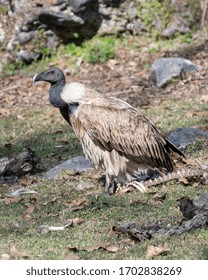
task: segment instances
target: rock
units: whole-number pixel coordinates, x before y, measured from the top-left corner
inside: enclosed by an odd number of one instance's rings
[[[33,31],[29,32],[19,32],[18,37],[17,35],[17,39],[20,45],[22,45],[26,43],[31,40],[34,36],[35,32]]]
[[[168,38],[172,38],[174,35],[176,31],[175,27],[171,26],[169,27],[167,27],[164,31],[163,29],[162,36]]]
[[[172,57],[168,58],[161,58],[157,60],[152,64],[149,75],[148,80],[149,87],[150,86],[156,84],[159,88],[163,87],[165,85],[169,82],[174,78],[178,78],[179,76],[182,80],[184,74],[188,72],[197,71],[198,68],[189,60],[182,58],[177,58]]]
[[[92,0],[69,0],[69,4],[71,7],[73,12],[76,13],[84,12],[85,11]]]
[[[173,16],[171,21],[170,21],[166,27],[161,33],[162,36],[167,38],[171,38],[176,34],[174,33],[178,32],[182,34],[190,33],[191,32],[190,27],[190,22],[186,20],[185,21],[186,16],[189,16],[187,12],[187,14],[181,13],[182,14],[177,14]]]
[[[68,170],[67,171],[71,170],[73,174],[73,172],[83,172],[93,168],[93,167],[89,161],[83,156],[77,156],[72,158],[71,158],[64,162],[49,170],[44,174],[44,178],[47,179],[58,179],[60,171]]]
[[[208,137],[208,132],[193,128],[189,127],[191,128],[178,128],[174,130],[169,132],[167,135],[168,139],[177,147],[180,149],[184,149],[189,145],[201,137]]]
[[[5,32],[1,23],[0,24],[0,46],[2,44],[5,38]]]
[[[40,58],[40,53],[36,53],[31,51],[26,51],[22,50],[18,53],[18,57],[27,64],[29,64],[33,62],[34,60],[38,60],[39,56]]]

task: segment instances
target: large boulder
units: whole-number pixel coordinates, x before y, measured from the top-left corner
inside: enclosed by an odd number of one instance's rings
[[[158,59],[152,64],[149,75],[148,80],[149,87],[150,86],[155,85],[155,84],[160,88],[167,84],[169,82],[174,78],[179,78],[183,79],[186,75],[188,72],[197,71],[198,68],[189,60],[182,58],[178,58],[170,57],[168,58],[162,58]]]
[[[62,173],[65,172],[69,174],[71,174],[80,173],[88,170],[93,168],[92,164],[83,156],[78,156],[71,158],[64,162],[47,171],[44,175],[44,178],[47,179],[59,179],[62,177]]]
[[[180,149],[184,149],[189,145],[201,138],[206,138],[208,137],[208,133],[207,131],[203,131],[195,128],[189,127],[185,128],[178,128],[169,132],[167,136],[170,141],[176,146]]]

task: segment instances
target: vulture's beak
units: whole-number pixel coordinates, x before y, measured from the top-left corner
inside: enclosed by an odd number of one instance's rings
[[[36,74],[33,78],[33,83],[34,85],[37,81],[41,81],[41,75],[40,74]]]

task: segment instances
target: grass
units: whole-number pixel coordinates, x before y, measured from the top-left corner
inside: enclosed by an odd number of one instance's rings
[[[102,187],[87,173],[70,177],[66,180],[50,181],[42,179],[42,172],[33,175],[35,182],[27,187],[37,191],[36,195],[24,195],[21,201],[12,203],[0,202],[0,254],[9,253],[12,245],[16,244],[21,251],[26,251],[31,259],[63,259],[66,254],[78,255],[81,259],[146,259],[145,254],[147,246],[167,242],[171,251],[166,255],[154,257],[157,259],[208,259],[208,254],[207,250],[208,240],[206,229],[199,229],[191,233],[164,238],[157,238],[132,245],[126,244],[126,235],[109,234],[109,230],[114,226],[131,221],[142,223],[157,221],[163,221],[165,225],[170,224],[174,226],[182,218],[177,207],[179,198],[183,196],[189,196],[195,200],[198,194],[207,190],[207,186],[194,187],[190,185],[185,186],[176,182],[171,182],[162,186],[158,186],[154,189],[159,195],[166,193],[166,198],[162,204],[151,206],[147,202],[153,198],[153,194],[143,194],[137,191],[120,195],[96,198],[95,193],[102,191]],[[5,117],[0,119],[1,134],[0,132],[1,154],[6,155],[11,155],[21,151],[24,146],[34,148],[41,159],[41,166],[44,171],[69,157],[81,153],[81,147],[70,128],[61,118],[58,111],[48,107],[43,110],[39,107],[31,109],[20,109],[15,115]],[[193,110],[193,106],[180,103],[168,103],[169,107],[165,102],[156,108],[142,111],[153,120],[154,115],[159,116],[157,122],[162,129],[169,130],[181,126],[206,122],[205,117],[195,117],[190,120],[184,116],[188,108]],[[70,228],[63,231],[56,231],[43,234],[38,233],[37,230],[40,225],[48,225],[59,226],[63,225],[69,220],[77,217],[86,219],[85,223],[77,224]],[[113,253],[102,250],[90,252],[83,250],[88,246],[104,242],[110,242],[119,246],[118,252]],[[81,197],[88,199],[91,204],[77,211],[71,211],[66,204]],[[190,156],[199,154],[199,149],[203,149],[204,154],[207,154],[207,144],[199,141],[187,151]],[[94,188],[87,191],[77,191],[74,187],[80,182],[87,182],[93,180]],[[34,202],[35,208],[28,218],[25,217],[26,209]],[[8,186],[0,188],[0,194],[3,196],[14,188]],[[139,199],[144,203],[130,205],[130,200]],[[77,252],[69,251],[70,246],[77,248]],[[6,143],[12,143],[11,149],[6,148]],[[203,106],[199,103],[194,103],[196,107]],[[19,257],[11,255],[11,259]]]
[[[206,124],[208,123],[207,118],[206,116],[199,116],[187,117],[187,113],[190,111],[206,111],[207,106],[206,104],[201,102],[198,98],[193,98],[193,102],[189,103],[183,102],[180,105],[180,102],[176,101],[166,100],[168,101],[163,101],[162,104],[152,107],[145,109],[143,109],[143,114],[148,115],[150,119],[154,120],[154,122],[157,126],[161,127],[164,132],[168,132],[173,129],[175,129],[181,127],[188,127],[200,124]],[[154,117],[157,116],[157,118]]]
[[[101,172],[86,173],[69,176],[65,179],[54,181],[44,180],[43,175],[48,169],[73,156],[82,153],[81,146],[68,124],[62,118],[58,110],[45,105],[46,107],[16,108],[11,115],[0,117],[0,154],[4,156],[14,156],[28,146],[35,150],[40,159],[40,171],[32,175],[33,181],[27,187],[38,192],[33,195],[24,195],[20,201],[10,203],[0,198],[0,255],[8,253],[12,259],[21,258],[10,252],[12,245],[16,244],[20,251],[26,251],[31,259],[64,259],[65,255],[77,255],[82,259],[146,259],[146,252],[148,245],[156,245],[167,242],[171,251],[164,255],[154,257],[154,259],[208,259],[208,241],[207,230],[199,229],[182,235],[163,238],[156,238],[139,243],[132,244],[126,243],[127,236],[121,234],[109,233],[113,226],[132,221],[140,223],[151,223],[157,221],[161,221],[166,225],[176,226],[182,217],[178,209],[178,199],[183,196],[188,196],[195,200],[201,192],[207,192],[207,186],[200,184],[186,186],[177,182],[170,182],[153,189],[159,195],[166,194],[165,200],[160,204],[151,205],[151,201],[154,197],[154,193],[143,194],[135,190],[129,193],[107,197],[101,196],[97,198],[96,194],[102,191],[102,187],[97,180]],[[192,97],[192,102],[186,103],[181,100],[166,100],[155,106],[141,109],[143,113],[165,132],[180,127],[185,127],[200,124],[207,124],[207,116],[201,116],[186,117],[187,111],[206,110],[206,105],[196,98]],[[73,43],[59,50],[56,56],[52,56],[22,69],[23,73],[39,72],[45,69],[49,62],[56,62],[60,56],[73,67],[80,55],[86,62],[101,63],[112,57],[118,46],[117,41],[113,42],[109,38],[101,40],[98,48],[97,43],[98,37],[93,40],[75,48]],[[208,141],[200,140],[187,148],[185,152],[188,158],[203,157],[208,154]],[[37,230],[41,225],[62,226],[70,219],[83,218],[87,222],[76,224],[68,229],[40,234]],[[88,246],[95,245],[104,242],[109,242],[118,245],[119,249],[115,254],[102,249],[91,252],[84,250]],[[69,203],[80,198],[84,198],[90,202],[87,206],[76,211],[69,210]],[[21,187],[19,184],[14,186],[1,186],[0,191],[0,197],[4,197],[8,193]],[[76,186],[80,183],[86,184],[90,182],[95,187],[91,189],[77,191]],[[142,52],[142,47],[135,40],[129,47]],[[131,205],[130,201],[139,199],[141,203]],[[175,41],[169,40],[167,48],[171,48]],[[27,215],[27,210],[34,205],[34,211]],[[157,41],[159,50],[162,43],[167,44],[165,41]],[[76,252],[70,251],[70,247],[76,248]],[[155,53],[154,47],[150,52]],[[127,44],[123,40],[121,44]]]
[[[22,110],[19,113],[0,119],[1,126],[0,127],[0,132],[1,154],[4,155],[11,156],[21,151],[28,146],[35,149],[40,158],[46,159],[52,155],[55,159],[60,153],[62,158],[66,158],[69,154],[74,155],[80,153],[81,149],[80,145],[70,127],[66,123],[62,126],[60,117],[59,112],[55,110],[53,112],[50,107],[46,109],[37,108]]]

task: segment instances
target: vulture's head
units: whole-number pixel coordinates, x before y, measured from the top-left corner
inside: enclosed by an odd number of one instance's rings
[[[52,67],[54,68],[51,68],[34,76],[33,81],[34,83],[40,81],[45,81],[51,83],[51,85],[53,85],[62,83],[62,81],[65,81],[65,77],[63,71],[56,67]]]
[[[51,85],[51,87],[49,91],[49,99],[52,105],[56,107],[62,108],[66,106],[66,104],[61,98],[60,94],[64,87],[66,83],[65,76],[63,72],[63,71],[56,67],[54,67],[49,69],[34,76],[33,81],[33,83],[40,81],[44,81],[50,83]]]

